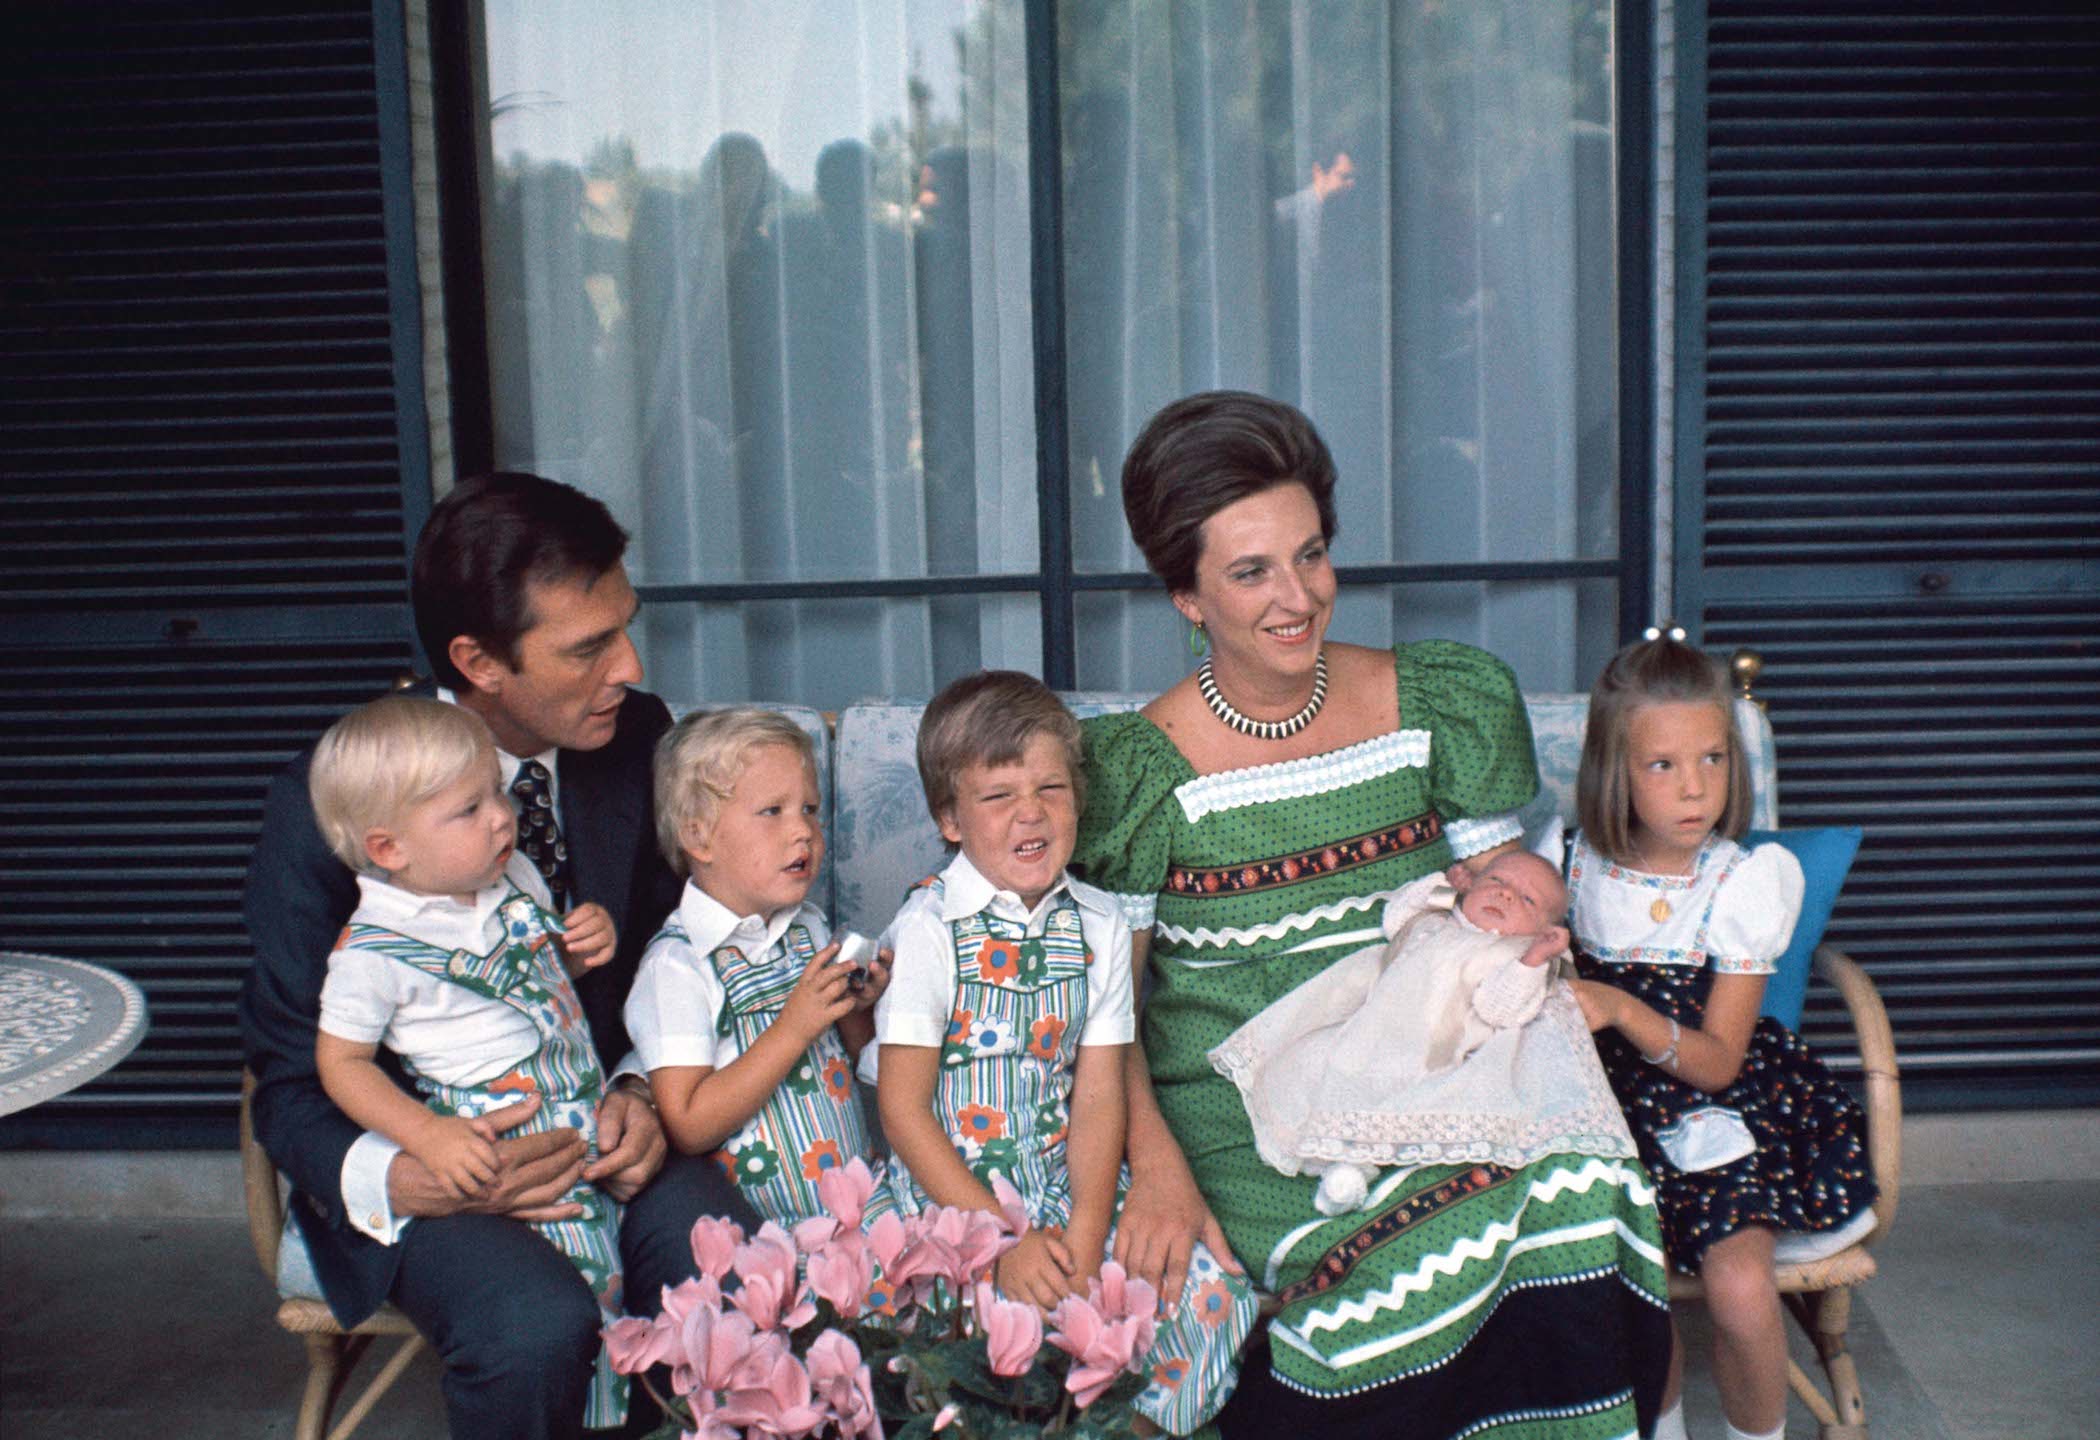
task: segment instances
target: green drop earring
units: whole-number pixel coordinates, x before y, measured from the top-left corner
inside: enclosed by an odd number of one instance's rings
[[[1208,653],[1210,646],[1204,624],[1199,620],[1192,623],[1188,639],[1188,647],[1192,657],[1201,658]]]

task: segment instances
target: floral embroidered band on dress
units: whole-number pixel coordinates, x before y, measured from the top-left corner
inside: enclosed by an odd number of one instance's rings
[[[1361,1259],[1397,1236],[1461,1202],[1509,1181],[1517,1172],[1505,1166],[1485,1164],[1468,1169],[1378,1215],[1322,1256],[1305,1279],[1282,1289],[1277,1298],[1284,1307],[1318,1295],[1345,1281]]]
[[[1437,812],[1429,811],[1394,826],[1296,854],[1246,864],[1207,868],[1171,867],[1166,876],[1166,890],[1175,894],[1198,895],[1246,893],[1289,885],[1313,876],[1346,872],[1399,852],[1411,851],[1432,843],[1443,835],[1443,824]]]

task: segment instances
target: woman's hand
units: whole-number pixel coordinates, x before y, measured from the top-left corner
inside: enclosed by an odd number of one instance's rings
[[[1183,1158],[1177,1153],[1170,1160],[1159,1156],[1142,1176],[1135,1173],[1125,1198],[1114,1247],[1115,1257],[1127,1272],[1153,1284],[1170,1314],[1179,1307],[1194,1243],[1202,1241],[1222,1267],[1234,1274],[1243,1274],[1220,1225],[1203,1198]]]

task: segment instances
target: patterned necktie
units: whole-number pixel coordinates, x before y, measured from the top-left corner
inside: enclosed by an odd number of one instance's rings
[[[523,762],[510,789],[518,812],[518,845],[546,879],[557,912],[568,909],[571,887],[569,855],[554,811],[550,772],[537,759]]]

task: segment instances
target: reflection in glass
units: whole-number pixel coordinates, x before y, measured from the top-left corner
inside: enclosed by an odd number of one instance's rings
[[[1252,0],[1234,7],[1069,3],[1059,13],[1074,554],[1085,571],[1142,569],[1120,515],[1120,460],[1137,430],[1160,405],[1191,390],[1252,388],[1301,405],[1320,427],[1338,461],[1342,564],[1608,559],[1618,550],[1610,0],[1398,0]],[[1503,618],[1484,592],[1460,586],[1440,606],[1449,628],[1514,658],[1538,629],[1565,634],[1576,620],[1572,586]]]
[[[748,701],[801,704],[830,711],[864,699],[924,700],[959,673],[942,652],[939,636],[961,626],[984,634],[1000,665],[1041,673],[1040,603],[1034,594],[1023,592],[993,595],[747,602],[733,605],[657,604],[645,606],[632,632],[645,669],[645,687],[663,696],[675,709]]]
[[[497,462],[565,478],[605,498],[636,539],[629,566],[640,585],[1024,572],[1037,568],[1023,54],[1018,0],[863,0],[858,3],[672,3],[668,0],[489,0],[486,261]],[[855,607],[833,627],[747,634],[740,649],[752,657],[785,640],[823,657],[891,652],[875,607]],[[958,671],[1007,656],[995,622],[968,606],[920,607],[943,668]]]

